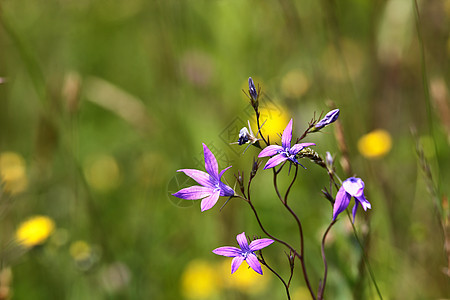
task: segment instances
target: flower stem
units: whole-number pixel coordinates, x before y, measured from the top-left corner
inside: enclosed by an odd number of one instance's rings
[[[277,276],[283,284],[285,288],[287,297],[288,300],[290,300],[289,283],[287,284],[280,275],[267,264],[264,259],[262,253],[262,251],[259,251],[260,258],[259,261],[270,270],[273,274]]]
[[[294,177],[287,191],[286,190],[285,198],[282,198],[278,188],[277,182],[277,178],[278,172],[274,172],[274,187],[277,194],[280,200],[289,212],[294,218],[297,224],[299,230],[300,240],[300,255],[297,256],[301,263],[303,273],[305,282],[309,290],[311,295],[314,300],[316,299],[314,292],[309,281],[309,278],[307,274],[305,261],[304,258],[304,240],[302,226],[300,220],[296,214],[287,203],[287,197],[289,193],[291,187],[297,176],[298,168],[295,164],[296,169]]]
[[[325,249],[324,249],[326,237],[331,228],[336,222],[336,220],[335,220],[331,222],[324,234],[322,239],[321,248],[322,259],[324,263],[324,273],[323,282],[320,284],[318,294],[318,300],[322,300],[326,284],[327,274],[327,270],[328,268],[325,253]]]

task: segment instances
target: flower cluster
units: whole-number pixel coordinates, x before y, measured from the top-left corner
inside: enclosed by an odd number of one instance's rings
[[[251,269],[259,274],[263,274],[261,264],[265,266],[279,278],[285,286],[289,298],[289,284],[269,266],[262,256],[261,250],[276,241],[289,249],[289,261],[292,277],[296,259],[300,260],[306,282],[312,298],[316,298],[315,293],[308,281],[303,251],[303,236],[300,219],[288,204],[287,200],[290,189],[294,183],[297,176],[298,166],[305,167],[298,161],[302,158],[308,158],[321,167],[326,169],[330,180],[330,186],[339,187],[336,182],[341,181],[335,174],[333,165],[334,159],[330,153],[326,151],[326,158],[322,159],[319,154],[309,147],[317,145],[312,142],[299,142],[310,133],[319,131],[337,120],[340,113],[340,109],[335,109],[329,112],[319,121],[313,119],[306,130],[292,146],[293,130],[293,119],[290,119],[281,136],[281,144],[272,144],[261,134],[258,139],[261,130],[260,115],[258,108],[261,89],[257,90],[251,77],[248,81],[249,87],[248,96],[256,115],[258,130],[255,137],[248,121],[248,129],[245,127],[240,130],[236,144],[240,145],[249,144],[246,149],[252,145],[262,149],[259,141],[263,141],[266,145],[258,154],[258,158],[270,157],[263,168],[265,170],[280,166],[277,170],[273,169],[274,185],[277,195],[289,213],[295,217],[300,233],[302,249],[298,251],[294,247],[270,234],[263,226],[250,196],[250,186],[262,161],[254,158],[248,184],[244,184],[244,172],[238,171],[236,177],[241,193],[236,193],[231,187],[222,181],[223,175],[231,166],[219,171],[218,163],[214,155],[204,143],[203,148],[206,172],[194,169],[181,169],[177,172],[182,172],[196,181],[199,185],[184,188],[173,194],[173,196],[187,200],[201,200],[201,211],[211,210],[218,201],[219,197],[240,198],[249,204],[262,230],[269,238],[255,239],[249,243],[244,231],[236,236],[240,248],[228,246],[216,248],[212,252],[220,256],[232,257],[231,270],[232,275],[245,260]],[[323,249],[326,236],[330,228],[336,221],[339,214],[346,210],[352,197],[356,200],[352,210],[354,223],[357,210],[360,204],[365,210],[372,208],[364,193],[365,184],[361,178],[351,177],[343,181],[335,197],[333,197],[331,192],[324,191],[326,198],[333,203],[332,218],[322,240],[322,255],[326,266],[326,261]],[[295,174],[284,196],[280,192],[277,182],[277,177],[286,163],[290,163],[288,168],[295,167]],[[325,271],[323,282],[317,294],[317,299],[323,299],[327,272]]]

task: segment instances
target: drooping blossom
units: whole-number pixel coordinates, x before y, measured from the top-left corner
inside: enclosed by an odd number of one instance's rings
[[[314,146],[316,143],[302,143],[296,144],[291,147],[292,131],[292,125],[293,121],[292,118],[284,130],[282,136],[282,146],[276,145],[272,145],[268,146],[261,151],[258,157],[262,157],[273,156],[273,157],[269,159],[264,168],[264,169],[268,169],[276,166],[282,163],[287,160],[289,160],[295,164],[299,164],[296,157],[299,152],[304,148],[310,146]]]
[[[340,111],[339,109],[335,109],[329,112],[318,122],[316,124],[314,127],[315,130],[318,130],[334,122],[338,119]]]
[[[245,260],[252,269],[256,272],[262,275],[263,274],[261,266],[255,253],[254,252],[262,249],[268,246],[274,242],[274,240],[266,238],[261,239],[257,239],[253,241],[249,244],[245,235],[245,232],[237,235],[237,241],[241,249],[234,247],[228,246],[216,248],[212,252],[218,255],[229,257],[234,257],[231,264],[231,275],[237,270],[244,260]]]
[[[355,199],[355,204],[352,210],[353,218],[353,222],[354,222],[357,209],[360,203],[364,210],[371,209],[371,205],[364,195],[364,190],[365,184],[360,178],[350,177],[344,181],[336,196],[333,211],[333,222],[340,213],[346,209],[349,204],[352,197],[356,198]]]
[[[256,137],[255,134],[254,134],[250,125],[250,121],[248,119],[248,130],[247,127],[244,127],[239,131],[238,142],[234,142],[230,144],[236,144],[243,145],[247,143],[254,144],[260,140],[260,139],[256,138],[259,133],[259,131],[258,130]]]
[[[205,168],[208,173],[194,169],[181,169],[177,172],[183,172],[202,186],[197,185],[182,189],[172,195],[182,199],[191,200],[203,199],[201,203],[201,210],[202,212],[211,208],[217,203],[219,196],[233,196],[235,193],[233,189],[221,181],[221,178],[225,171],[232,167],[230,166],[218,173],[218,164],[215,157],[205,144],[203,144],[205,163]]]

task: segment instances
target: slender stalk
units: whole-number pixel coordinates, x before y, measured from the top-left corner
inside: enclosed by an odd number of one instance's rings
[[[304,240],[302,226],[300,220],[296,214],[287,203],[287,198],[290,189],[292,185],[296,178],[299,166],[295,165],[296,171],[293,179],[285,195],[285,198],[283,199],[279,191],[277,183],[277,178],[278,172],[274,172],[274,187],[279,198],[285,207],[294,218],[297,224],[299,230],[300,242],[300,256],[297,256],[301,263],[303,273],[305,282],[309,290],[311,295],[314,300],[316,299],[314,292],[309,281],[309,278],[307,274],[305,261],[304,258]]]
[[[261,130],[260,123],[260,115],[259,111],[255,111],[256,115],[256,119],[258,130],[260,133],[262,139],[266,144],[268,146],[270,145],[268,141],[264,138],[264,136],[260,130]]]
[[[287,284],[280,275],[267,264],[264,259],[262,253],[261,249],[259,252],[260,257],[259,261],[270,270],[273,274],[277,276],[283,284],[285,288],[288,300],[290,300],[289,283]],[[290,279],[292,276],[291,274],[291,276]]]
[[[362,257],[365,263],[370,276],[379,297],[382,300],[383,298],[380,291],[378,286],[372,269],[366,254],[364,250],[364,247],[362,243],[357,234],[357,230],[352,221],[350,214],[348,210],[346,210],[348,218],[350,221],[352,225],[354,235],[357,241],[357,242],[362,250]]]
[[[250,206],[261,229],[268,237],[281,244],[285,246],[296,256],[300,258],[300,254],[290,245],[286,242],[277,238],[269,233],[264,227],[255,208],[250,200],[246,199],[245,199]]]
[[[295,165],[295,171],[294,176],[285,194],[284,201],[284,202],[287,206],[287,203],[288,195],[297,177],[298,171],[298,165]]]
[[[322,239],[321,248],[322,259],[324,263],[324,274],[323,281],[319,288],[318,295],[318,300],[322,300],[326,284],[327,276],[327,269],[328,269],[326,257],[325,253],[325,249],[324,249],[326,237],[331,228],[336,222],[336,220],[335,220],[331,222],[324,234]]]

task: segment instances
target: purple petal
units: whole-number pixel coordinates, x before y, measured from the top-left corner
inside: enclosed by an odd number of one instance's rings
[[[231,274],[232,274],[237,270],[244,260],[244,257],[242,256],[237,256],[232,260],[231,267]]]
[[[272,156],[277,154],[281,151],[283,151],[283,149],[281,146],[277,145],[270,145],[265,148],[259,153],[258,157],[263,157]]]
[[[346,209],[349,204],[351,197],[345,190],[341,185],[341,187],[336,195],[336,199],[334,204],[333,213],[333,221],[335,220],[340,213]]]
[[[245,259],[249,266],[256,272],[262,275],[263,274],[261,266],[259,261],[258,260],[258,259],[254,253],[249,253]]]
[[[249,247],[247,239],[245,235],[245,232],[238,234],[236,238],[239,245],[243,252],[249,251]]]
[[[221,171],[218,176],[218,180],[220,181],[222,176],[223,176],[224,172],[228,170],[228,169],[232,167],[233,166],[230,166],[226,168]]]
[[[292,146],[289,152],[294,155],[295,155],[303,149],[303,148],[311,146],[315,146],[317,144],[313,143],[300,143]]]
[[[235,257],[241,255],[242,252],[241,249],[235,247],[227,246],[223,246],[225,247],[220,247],[213,250],[212,252],[218,255],[220,255],[228,257]]]
[[[364,183],[360,178],[350,177],[344,181],[342,185],[346,192],[350,194],[351,196],[355,197],[359,197],[363,195],[364,187]]]
[[[177,172],[183,172],[188,176],[195,180],[198,183],[203,186],[207,187],[214,188],[215,184],[215,179],[212,177],[207,173],[199,170],[193,169],[179,169],[181,170],[177,170]]]
[[[204,143],[203,145],[205,162],[205,168],[206,170],[210,175],[218,180],[219,180],[218,171],[218,165],[217,161],[215,157],[209,149]]]
[[[356,215],[357,210],[359,205],[359,202],[357,201],[355,201],[355,204],[352,209],[353,220],[352,222],[354,223]]]
[[[253,100],[256,100],[258,96],[256,89],[256,88],[253,81],[251,77],[249,77],[248,82],[249,87],[249,91],[250,95]]]
[[[201,203],[201,210],[202,212],[208,210],[214,206],[217,202],[220,194],[220,190],[218,188],[217,190],[213,192],[213,194],[208,197],[203,199]]]
[[[362,196],[356,197],[355,198],[357,199],[357,203],[359,200],[359,202],[362,206],[365,212],[366,211],[368,210],[366,209],[371,209],[371,205],[369,201],[365,198],[364,194],[360,195]]]
[[[173,194],[172,195],[179,198],[189,200],[194,200],[201,199],[205,197],[209,196],[213,193],[213,189],[207,187],[199,186],[190,186],[192,187],[185,188]]]
[[[285,148],[283,149],[290,148],[290,145],[292,137],[292,125],[293,121],[292,118],[284,130],[282,136],[282,147]]]
[[[220,194],[220,196],[225,196],[230,197],[228,196],[233,196],[235,195],[235,191],[232,188],[225,184],[221,182],[219,182]]]
[[[268,160],[268,161],[263,169],[268,169],[274,167],[283,162],[287,160],[288,158],[285,156],[281,154],[277,155]]]
[[[262,238],[264,239],[259,239],[255,240],[250,243],[249,247],[251,251],[256,251],[266,247],[274,242],[274,240],[266,238]]]

